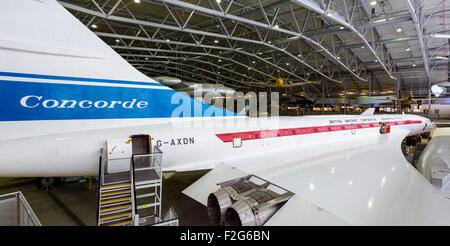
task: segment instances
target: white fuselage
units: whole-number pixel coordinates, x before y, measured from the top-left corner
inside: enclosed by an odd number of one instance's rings
[[[339,149],[355,142],[358,136],[379,136],[379,122],[390,122],[391,130],[404,129],[409,130],[409,135],[417,134],[430,129],[432,125],[428,119],[412,115],[381,115],[363,116],[337,115],[335,116],[313,116],[291,117],[256,118],[238,117],[234,118],[158,119],[152,125],[148,120],[103,120],[43,122],[2,122],[2,139],[0,143],[0,176],[10,177],[15,176],[74,176],[97,175],[101,148],[106,148],[106,140],[114,138],[127,138],[132,135],[147,134],[152,137],[152,145],[160,148],[163,153],[163,167],[165,171],[179,171],[203,169],[209,169],[227,160],[283,150],[284,155],[295,155],[300,154],[312,156],[327,153],[326,144],[333,144]],[[300,146],[306,153],[289,152],[289,148],[298,149]],[[123,124],[137,124],[133,126],[123,126]],[[145,125],[137,125],[141,122],[145,121]],[[17,138],[19,132],[23,133]]]

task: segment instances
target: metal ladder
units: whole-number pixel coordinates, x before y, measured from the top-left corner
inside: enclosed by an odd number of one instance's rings
[[[97,226],[113,226],[132,225],[135,212],[135,203],[133,182],[134,182],[133,172],[130,171],[116,174],[109,174],[105,172],[105,161],[103,148],[100,161],[98,199],[97,216]]]
[[[135,177],[134,181],[135,211],[136,211],[135,218],[135,225],[151,225],[160,222],[161,214],[162,188],[162,167],[161,163],[162,159],[162,152],[156,147],[154,147],[152,154],[134,155],[132,163],[134,172],[133,176]]]
[[[130,167],[129,171],[109,174],[105,172],[105,166],[106,158],[103,149],[100,159],[97,222],[97,226],[115,226],[132,225],[136,226],[157,225],[178,225],[178,219],[174,210],[171,207],[165,217],[161,219],[162,183],[162,152],[155,146],[151,154],[133,155],[130,161]]]

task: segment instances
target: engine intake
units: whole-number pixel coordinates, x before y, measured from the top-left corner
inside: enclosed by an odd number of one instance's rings
[[[207,205],[208,215],[213,225],[224,225],[224,217],[226,209],[228,208],[238,199],[239,195],[250,190],[254,189],[257,185],[247,180],[241,179],[234,183],[228,183],[229,186],[226,186],[213,193],[211,193],[208,197]]]
[[[276,213],[283,203],[290,199],[294,194],[282,188],[253,175],[248,176],[220,183],[222,188],[215,192],[210,194],[208,198],[208,214],[211,221],[214,225],[239,226],[258,226],[262,225]]]

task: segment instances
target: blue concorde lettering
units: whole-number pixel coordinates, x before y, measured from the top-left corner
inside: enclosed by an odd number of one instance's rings
[[[132,118],[158,118],[181,117],[222,116],[235,116],[236,114],[204,103],[170,89],[132,88],[124,87],[87,85],[25,82],[0,80],[0,95],[2,99],[0,106],[0,121],[54,120],[83,119],[109,119]],[[214,113],[205,116],[205,111]],[[206,110],[213,107],[213,110]]]

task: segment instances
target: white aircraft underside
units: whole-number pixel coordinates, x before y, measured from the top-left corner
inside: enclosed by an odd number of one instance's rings
[[[0,94],[2,101],[0,108],[0,177],[37,177],[97,175],[100,149],[105,147],[107,139],[124,138],[139,134],[149,134],[152,138],[152,144],[162,149],[164,171],[212,170],[184,191],[185,194],[206,205],[209,194],[220,189],[217,183],[249,175],[256,175],[294,194],[264,225],[450,225],[450,198],[433,188],[431,184],[405,160],[400,148],[401,141],[407,136],[429,131],[433,126],[427,118],[411,115],[374,115],[369,112],[359,116],[324,116],[249,118],[209,106],[186,96],[178,96],[177,92],[147,77],[134,68],[54,0],[24,1],[2,0],[0,4]],[[192,103],[192,110],[181,117],[171,117],[181,101]],[[390,133],[380,134],[380,121],[390,125]],[[173,102],[174,96],[180,100]]]

